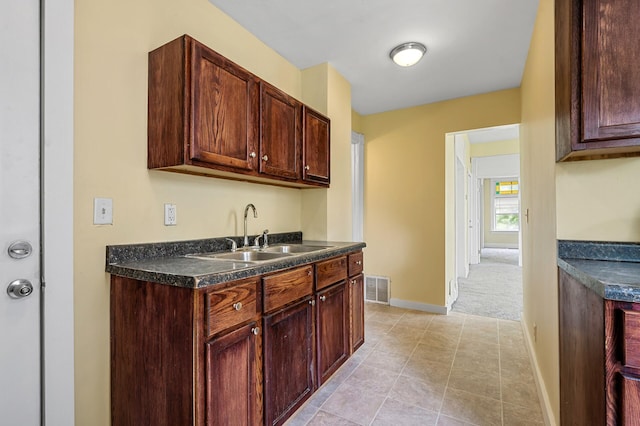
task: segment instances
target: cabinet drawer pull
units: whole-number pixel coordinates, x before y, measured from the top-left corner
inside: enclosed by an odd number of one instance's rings
[[[254,335],[258,335],[260,333],[260,329],[259,327],[255,327],[251,329],[251,331]]]
[[[262,158],[263,161],[267,162],[269,158],[268,157],[267,155],[264,155]]]
[[[362,261],[360,260],[356,261],[355,263],[360,266],[361,264],[362,266]]]
[[[320,299],[323,303],[326,299],[326,296],[320,296]]]
[[[254,158],[256,157],[256,153],[254,152],[252,152],[249,154],[250,158]]]
[[[238,302],[233,304],[233,308],[237,311],[240,311],[241,310],[243,305],[242,304],[241,302]]]
[[[315,306],[315,300],[311,300],[308,302],[311,306]]]

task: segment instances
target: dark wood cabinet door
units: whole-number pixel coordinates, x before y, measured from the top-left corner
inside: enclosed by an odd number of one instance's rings
[[[269,84],[261,82],[260,97],[260,172],[269,175],[293,179],[300,179],[300,142],[301,134],[300,123],[301,103]]]
[[[622,383],[621,390],[621,414],[622,416],[621,421],[617,424],[628,425],[640,425],[640,378],[623,374],[621,378]]]
[[[303,180],[325,184],[329,185],[330,181],[330,122],[328,118],[305,106],[303,110]]]
[[[206,425],[242,425],[253,426],[262,423],[261,401],[260,364],[258,358],[260,351],[260,330],[254,322],[214,339],[206,344]]]
[[[603,158],[621,156],[640,155],[640,56],[635,53],[640,42],[640,27],[636,24],[640,18],[640,3],[635,0],[566,0],[555,2],[556,36],[556,110],[557,160],[587,158]]]
[[[350,326],[350,353],[352,353],[360,347],[364,342],[364,277],[362,273],[349,279],[349,302],[350,308],[349,312]]]
[[[226,167],[244,170],[255,169],[257,162],[257,150],[255,146],[257,128],[258,104],[257,84],[253,75],[200,43],[192,41],[191,61],[192,75],[191,81],[192,105],[192,141],[190,149],[191,159]]]
[[[265,425],[280,425],[314,392],[314,327],[312,298],[308,297],[296,304],[274,314],[264,317],[264,365]]]
[[[346,281],[341,282],[318,293],[316,302],[317,306],[318,372],[318,384],[322,385],[344,362],[347,358],[349,350],[348,345],[348,294],[346,288]]]
[[[602,140],[635,138],[635,141],[629,140],[621,143],[636,144],[640,143],[640,106],[640,55],[634,54],[640,44],[640,28],[637,24],[640,19],[640,3],[636,0],[596,0],[583,2],[584,14],[583,55],[583,112],[584,120],[583,143]]]

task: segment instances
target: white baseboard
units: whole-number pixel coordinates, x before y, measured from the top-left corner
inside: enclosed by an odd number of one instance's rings
[[[393,306],[408,309],[416,310],[444,315],[448,314],[449,309],[445,306],[442,306],[429,304],[411,301],[401,300],[402,299],[390,298],[390,305]]]
[[[544,381],[541,374],[535,353],[533,349],[533,342],[526,325],[527,323],[524,312],[521,312],[521,323],[525,341],[525,346],[528,352],[539,398],[541,405],[542,414],[546,425],[551,426],[557,426],[558,422],[554,415],[551,405],[549,395]]]

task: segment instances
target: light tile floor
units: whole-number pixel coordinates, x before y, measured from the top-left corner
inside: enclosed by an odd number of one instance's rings
[[[542,425],[543,421],[535,385],[519,322],[471,315],[454,312],[444,316],[368,303],[365,307],[365,343],[310,399],[288,422],[286,426],[317,425],[390,425]]]

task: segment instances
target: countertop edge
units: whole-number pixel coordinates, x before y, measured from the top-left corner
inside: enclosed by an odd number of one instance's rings
[[[271,273],[327,259],[360,250],[366,247],[365,242],[323,242],[327,245],[337,245],[329,249],[301,254],[268,262],[260,263],[245,268],[218,272],[192,275],[177,274],[147,270],[137,267],[128,266],[127,263],[120,264],[107,262],[105,271],[113,275],[143,281],[154,282],[167,285],[196,289],[208,287],[213,285]],[[175,259],[175,256],[149,258],[148,260]],[[205,266],[209,260],[201,260]]]
[[[557,240],[557,263],[558,267],[604,299],[612,301],[631,302],[640,302],[640,279],[635,279],[636,269],[640,263],[640,244],[631,242],[618,242],[571,240]],[[633,281],[628,279],[630,275],[634,277]]]

